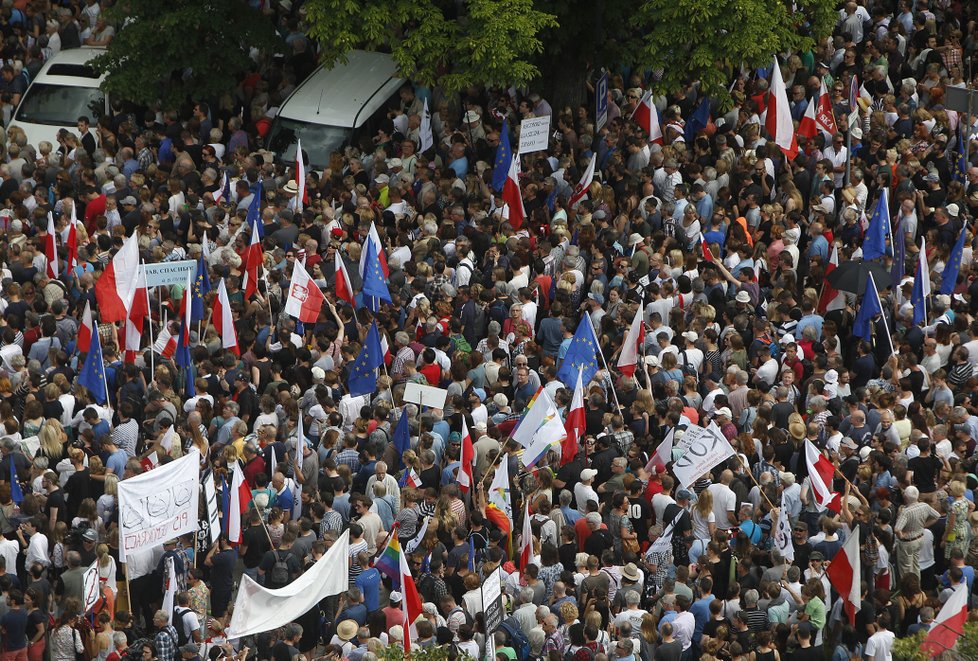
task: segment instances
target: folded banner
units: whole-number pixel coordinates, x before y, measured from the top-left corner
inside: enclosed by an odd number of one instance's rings
[[[166,540],[198,531],[198,508],[200,488],[199,472],[200,454],[193,448],[186,456],[143,474],[118,482],[120,552],[120,562],[126,562],[127,555],[162,545]]]
[[[315,607],[324,598],[338,594],[348,589],[349,531],[345,531],[321,559],[292,583],[280,589],[266,589],[246,575],[242,576],[240,588],[236,599],[231,622],[227,634],[227,639],[235,639],[275,629],[293,621]]]
[[[678,480],[681,487],[686,488],[699,477],[712,469],[720,463],[736,453],[715,423],[711,422],[707,428],[690,425],[683,437],[681,445],[688,445],[688,450],[673,464],[673,472]]]

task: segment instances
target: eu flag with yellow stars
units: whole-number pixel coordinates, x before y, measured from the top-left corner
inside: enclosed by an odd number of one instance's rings
[[[510,140],[508,122],[504,119],[502,127],[500,131],[500,137],[496,152],[492,180],[492,187],[497,192],[502,191],[510,169],[511,161],[513,157]]]
[[[206,263],[202,255],[198,261],[196,277],[192,285],[191,310],[191,321],[202,321],[205,316],[205,310],[204,297],[211,289]]]
[[[942,274],[941,283],[940,294],[952,295],[955,289],[961,265],[966,230],[963,227],[951,252],[946,266]]]
[[[391,297],[374,244],[368,237],[363,246],[365,253],[362,293],[362,298],[366,307],[376,314],[380,308],[380,300],[392,304]]]
[[[376,370],[383,362],[383,352],[380,341],[379,332],[375,322],[373,322],[366,337],[363,348],[351,366],[348,382],[349,394],[355,396],[372,393],[376,390],[377,380]]]
[[[99,334],[97,330],[92,333],[91,344],[84,363],[78,377],[78,383],[88,389],[96,402],[103,405],[107,402],[107,391],[104,368],[104,363]]]
[[[587,384],[598,370],[598,343],[589,317],[586,313],[582,318],[556,376],[569,388],[573,388],[576,384],[579,370],[582,370],[582,383]]]

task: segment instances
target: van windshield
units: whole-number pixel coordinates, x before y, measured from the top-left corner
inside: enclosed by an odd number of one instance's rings
[[[295,146],[297,139],[301,139],[303,149],[306,153],[313,167],[325,167],[329,162],[330,153],[342,149],[348,142],[353,130],[348,128],[317,124],[279,117],[274,122],[269,135],[268,148],[285,162],[295,161]]]
[[[81,115],[89,116],[93,124],[104,113],[105,99],[103,92],[96,88],[88,87],[78,87],[35,83],[28,88],[17,110],[15,119],[21,122],[62,126],[73,126]]]

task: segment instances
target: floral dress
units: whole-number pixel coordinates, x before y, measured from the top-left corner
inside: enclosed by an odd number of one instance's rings
[[[945,546],[945,558],[950,559],[953,549],[960,549],[966,556],[969,549],[971,538],[971,529],[969,519],[970,509],[970,505],[968,500],[964,498],[957,498],[950,504],[950,512],[954,512],[954,526],[947,534],[947,540]]]

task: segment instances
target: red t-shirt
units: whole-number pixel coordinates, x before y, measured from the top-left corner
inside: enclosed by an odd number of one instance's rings
[[[86,204],[85,211],[84,224],[90,235],[93,235],[96,229],[95,219],[100,215],[105,214],[107,201],[107,196],[103,194]]]
[[[437,363],[434,363],[423,366],[418,370],[426,379],[429,385],[436,387],[439,385],[441,377],[441,368]]]

